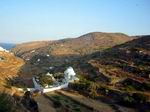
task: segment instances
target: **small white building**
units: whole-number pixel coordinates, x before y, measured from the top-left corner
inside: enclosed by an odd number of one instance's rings
[[[48,54],[45,56],[50,57],[50,55]]]
[[[76,74],[72,67],[68,67],[64,72],[64,76],[66,81],[68,82],[72,81],[71,82],[79,79],[76,77]]]
[[[37,59],[37,62],[40,62],[41,60],[42,59]]]
[[[49,67],[50,70],[54,69],[54,67]]]

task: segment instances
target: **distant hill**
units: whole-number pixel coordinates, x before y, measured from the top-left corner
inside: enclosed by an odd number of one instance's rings
[[[29,68],[27,72],[31,72],[29,73],[25,73],[23,74],[28,74],[28,76],[32,76],[32,73],[41,73],[43,72],[51,66],[58,66],[65,65],[64,67],[71,63],[72,66],[72,61],[77,60],[82,57],[93,53],[98,51],[102,51],[106,49],[110,48],[116,45],[120,45],[121,44],[129,41],[135,39],[131,37],[121,33],[109,33],[95,32],[91,32],[93,33],[89,33],[76,38],[65,39],[54,41],[37,41],[19,44],[15,47],[10,50],[16,55],[26,60],[26,64],[24,66],[23,71],[27,71],[26,70],[25,68]],[[40,59],[40,62],[37,61]],[[30,67],[30,68],[27,67],[31,66]]]
[[[0,46],[4,48],[5,49],[9,50],[14,47],[15,47],[16,44],[8,43],[0,43]]]
[[[93,32],[81,36],[77,38],[65,39],[54,41],[47,41],[33,42],[25,43],[17,45],[12,49],[11,49],[16,55],[21,57],[24,59],[30,59],[34,56],[38,54],[40,54],[60,57],[79,56],[81,56],[89,54],[97,51],[106,49],[125,42],[132,40],[133,38],[124,34],[120,33],[107,33],[97,32]]]

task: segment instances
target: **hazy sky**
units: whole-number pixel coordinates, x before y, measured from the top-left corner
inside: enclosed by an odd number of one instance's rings
[[[56,39],[72,37],[76,37],[86,33],[95,31],[108,32],[121,32],[125,33],[129,35],[150,34],[150,0],[0,0],[0,42],[22,42],[36,40],[52,40]]]

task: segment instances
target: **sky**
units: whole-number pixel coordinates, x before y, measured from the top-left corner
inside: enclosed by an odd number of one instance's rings
[[[17,43],[30,41],[45,40],[55,40],[65,38],[72,38],[91,32],[120,32],[124,33],[128,35],[146,35],[150,34],[150,0],[0,0],[0,42],[11,43]]]

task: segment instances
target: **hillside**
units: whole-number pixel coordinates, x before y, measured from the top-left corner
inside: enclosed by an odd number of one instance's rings
[[[18,56],[23,58],[24,59],[28,60],[32,58],[34,56],[38,54],[45,55],[49,55],[52,57],[60,57],[60,58],[65,57],[65,59],[70,56],[81,56],[92,53],[96,51],[102,50],[116,45],[119,44],[126,42],[133,39],[133,38],[130,37],[124,34],[118,33],[110,33],[92,32],[94,33],[89,33],[79,37],[78,38],[66,39],[55,41],[48,41],[32,42],[20,44],[11,50]],[[63,59],[64,62],[64,58]]]
[[[82,77],[79,83],[73,84],[70,87],[79,92],[85,95],[87,95],[87,94],[92,97],[96,97],[99,94],[103,94],[103,95],[113,99],[116,102],[128,106],[135,107],[139,109],[139,111],[146,111],[150,104],[150,50],[150,36],[143,36],[141,37],[133,40],[120,45],[115,46],[111,48],[88,55],[81,58],[76,62],[74,60],[74,67],[78,73],[80,77]]]
[[[102,68],[104,69],[106,75],[108,74],[111,78],[111,76],[116,77],[122,77],[127,75],[128,74],[138,77],[142,79],[149,80],[150,75],[149,77],[150,71],[149,72],[150,63],[149,65],[150,57],[150,36],[145,36],[141,37],[125,43],[125,44],[118,45],[111,48],[105,50],[101,52],[97,52],[90,55],[86,56],[80,60],[85,60],[81,62],[85,62],[89,64],[94,67],[98,67],[102,69],[98,71],[103,71]],[[122,71],[122,73],[117,73],[117,71]]]
[[[77,92],[78,96],[82,95],[86,98],[84,99],[91,98],[97,101],[106,104],[107,108],[113,107],[114,110],[119,110],[124,108],[134,110],[145,112],[150,109],[150,59],[150,36],[141,36],[134,39],[122,34],[116,34],[94,33],[89,33],[91,34],[84,35],[78,38],[71,39],[67,39],[56,41],[51,41],[33,42],[29,43],[21,44],[11,50],[17,55],[27,60],[24,62],[22,60],[9,53],[1,52],[1,57],[0,67],[2,76],[2,82],[6,78],[14,77],[13,85],[19,87],[26,84],[27,87],[32,86],[29,80],[34,75],[40,76],[48,72],[56,75],[56,77],[60,75],[61,76],[66,68],[71,65],[74,69],[78,76],[80,80],[77,82],[69,84],[68,93],[73,94]],[[48,95],[45,99],[43,96],[38,97],[45,101],[52,97]],[[75,49],[82,50],[83,54],[78,53]],[[16,82],[16,78],[20,78],[18,82]],[[61,96],[62,98],[67,97],[65,96]],[[51,66],[54,69],[50,69]],[[86,106],[88,104],[84,102]],[[39,104],[43,106],[43,103]],[[126,112],[123,109],[122,112]],[[67,61],[66,59],[71,59]],[[64,62],[61,60],[66,60]],[[40,101],[42,100],[36,99]],[[78,103],[80,100],[76,102]],[[88,50],[91,49],[91,51]]]
[[[62,65],[66,66],[69,64],[73,65],[72,64],[72,61],[76,60],[82,56],[93,53],[94,52],[103,50],[111,47],[128,41],[134,39],[124,34],[118,33],[107,33],[95,32],[93,33],[89,33],[79,37],[78,38],[66,39],[55,41],[41,41],[25,43],[17,45],[16,47],[12,49],[12,52],[14,52],[14,54],[26,60],[26,63],[20,69],[20,70],[24,76],[25,77],[30,77],[34,74],[38,74],[48,70],[50,66],[62,66]]]
[[[24,61],[22,59],[18,58],[12,54],[7,52],[0,51],[0,85],[1,87],[5,85],[6,83],[6,79],[12,78],[18,76],[18,71],[19,73],[20,68],[24,63]]]

